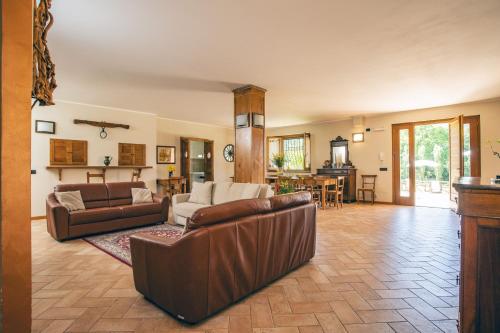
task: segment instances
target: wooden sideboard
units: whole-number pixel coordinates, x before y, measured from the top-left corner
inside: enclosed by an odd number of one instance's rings
[[[317,175],[327,176],[334,177],[343,176],[345,177],[344,190],[344,202],[356,202],[356,168],[322,168],[317,170]]]
[[[474,177],[464,177],[452,185],[458,191],[458,208],[457,212],[461,217],[461,253],[459,286],[459,332],[467,333],[474,332],[500,332],[500,185],[493,184],[489,181]]]

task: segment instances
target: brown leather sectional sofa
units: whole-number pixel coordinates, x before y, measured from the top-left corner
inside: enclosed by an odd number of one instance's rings
[[[55,192],[74,191],[80,190],[86,210],[70,212],[57,201],[54,193],[50,194],[46,202],[47,224],[47,230],[53,238],[59,241],[86,235],[111,231],[163,222],[167,220],[169,205],[168,198],[153,194],[153,203],[148,203],[132,205],[132,199],[131,188],[145,188],[144,182],[116,182],[118,183],[95,184],[60,184],[55,187]]]
[[[266,285],[311,259],[315,253],[316,217],[316,207],[311,201],[310,192],[301,192],[288,195],[275,196],[268,199],[253,199],[241,200],[199,209],[188,219],[185,233],[178,241],[145,234],[131,236],[131,250],[134,278],[136,289],[148,299],[176,317],[190,323],[195,323],[220,310],[256,290]]]

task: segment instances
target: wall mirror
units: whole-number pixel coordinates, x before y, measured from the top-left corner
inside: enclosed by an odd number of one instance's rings
[[[349,162],[349,158],[348,141],[340,136],[338,137],[331,141],[330,140],[331,150],[330,149],[331,157],[332,167],[342,167]]]

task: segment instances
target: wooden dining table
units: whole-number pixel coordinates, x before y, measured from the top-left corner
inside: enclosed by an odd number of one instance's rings
[[[307,184],[310,186],[321,186],[321,209],[326,209],[326,203],[327,187],[333,185],[337,185],[337,177],[333,178],[328,176],[311,176],[303,177],[305,176],[292,177],[270,176],[265,177],[267,184],[273,183],[277,184],[280,178],[283,178],[287,180],[287,182],[293,183],[297,183],[297,185],[304,184],[307,180],[312,180],[311,184]]]
[[[314,176],[314,181],[317,186],[321,186],[321,209],[326,209],[326,201],[327,187],[333,185],[337,185],[337,178],[333,178],[321,176]]]

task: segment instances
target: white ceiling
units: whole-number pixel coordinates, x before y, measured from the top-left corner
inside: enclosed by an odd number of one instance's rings
[[[404,110],[467,102],[500,96],[500,0],[423,0],[413,1],[391,0],[255,0],[251,1],[239,0],[54,0],[52,4],[55,23],[49,35],[49,46],[56,64],[58,87],[55,94],[56,99],[156,113],[163,117],[228,126],[232,124],[233,104],[232,89],[250,83],[267,88],[266,102],[267,126],[277,126],[334,120],[354,115]]]

